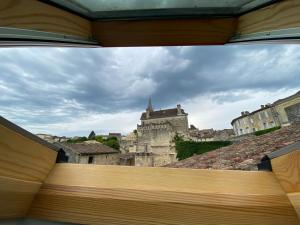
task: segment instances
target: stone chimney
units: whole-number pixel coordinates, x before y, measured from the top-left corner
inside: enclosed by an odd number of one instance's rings
[[[261,105],[261,109],[264,109],[266,107],[263,105]]]
[[[241,116],[244,116],[245,114],[245,112],[243,110],[241,113]]]
[[[182,111],[181,106],[179,103],[177,106],[177,115],[182,115]]]

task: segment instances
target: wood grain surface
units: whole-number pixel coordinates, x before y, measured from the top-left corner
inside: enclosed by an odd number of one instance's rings
[[[238,22],[237,33],[241,35],[262,32],[289,28],[300,27],[300,0],[285,0],[280,2],[258,10],[249,13],[239,17]]]
[[[55,164],[57,152],[42,145],[32,140],[25,137],[11,129],[7,128],[0,124],[0,176],[5,176],[9,178],[13,178],[20,179],[26,181],[33,181],[42,182],[46,177],[54,165]]]
[[[211,225],[215,224],[226,225],[256,225],[260,224],[269,225],[293,225],[300,224],[297,215],[286,195],[272,173],[262,172],[226,171],[160,168],[85,165],[75,164],[57,164],[48,177],[34,201],[29,213],[29,217],[59,221],[87,224],[196,224]]]
[[[38,191],[42,183],[37,182],[33,182],[15,179],[0,176],[0,219],[7,218],[13,218],[22,217],[26,215],[29,208],[35,195]]]
[[[35,0],[0,0],[0,27],[11,27],[28,29],[65,34],[73,35],[78,36],[85,38],[91,37],[91,25],[89,21],[78,16],[65,11]]]
[[[157,20],[131,21],[99,21],[93,22],[93,32],[100,45],[105,47],[128,46],[166,46],[189,45],[200,45],[223,44],[227,42],[233,35],[236,27],[237,22],[235,18],[225,18],[223,19],[185,19],[169,20],[171,19]]]
[[[297,193],[290,193],[289,192],[288,197],[293,205],[295,209],[298,214],[299,219],[300,221],[300,194],[299,192]]]
[[[273,159],[271,161],[273,171],[283,188],[287,193],[300,192],[300,149],[298,150],[290,153]]]

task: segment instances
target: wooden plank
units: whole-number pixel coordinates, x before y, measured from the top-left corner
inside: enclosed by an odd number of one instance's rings
[[[190,45],[200,45],[223,44],[227,42],[232,36],[236,27],[236,18],[226,18],[224,19],[175,19],[132,21],[99,21],[93,22],[93,32],[100,45],[105,47],[130,46],[167,46]]]
[[[279,181],[285,192],[289,193],[296,192],[300,192],[300,149],[298,150],[290,153],[273,159],[271,161],[273,171],[275,175]]]
[[[78,16],[65,11],[35,0],[0,0],[0,27],[11,27],[18,28],[31,29],[41,31],[51,32],[79,36],[85,38],[91,37],[91,25],[89,21]]]
[[[5,176],[9,178],[14,178],[23,180],[28,181],[33,181],[42,182],[46,177],[54,165],[55,164],[57,152],[53,150],[18,133],[13,130],[6,127],[0,124],[0,176]]]
[[[300,221],[300,192],[296,192],[298,193],[289,193],[288,196],[289,199],[293,205],[295,209],[298,214],[298,216]]]
[[[42,183],[36,182],[32,182],[15,179],[0,176],[0,219],[22,217],[26,215],[30,206],[35,195],[38,191]]]
[[[69,164],[57,164],[48,177],[33,203],[29,213],[29,217],[44,219],[85,224],[172,224],[235,225],[287,225],[295,225],[299,223],[296,213],[284,192],[272,173],[264,172],[224,171],[164,168],[130,167]]]
[[[271,5],[267,7],[254,11],[239,17],[238,21],[237,34],[242,35],[255,33],[289,28],[300,27],[300,0],[285,0],[275,4]]]

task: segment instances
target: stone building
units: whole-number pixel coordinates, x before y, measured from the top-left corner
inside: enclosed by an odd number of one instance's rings
[[[131,136],[121,142],[121,151],[125,153],[131,153],[136,152],[133,154],[128,154],[125,156],[132,156],[132,161],[127,158],[128,163],[133,161],[135,166],[161,166],[176,161],[176,157],[175,144],[172,142],[176,134],[183,136],[186,136],[188,132],[188,114],[184,112],[180,105],[175,108],[159,110],[154,110],[152,106],[151,99],[149,99],[148,108],[147,106],[146,112],[143,112],[140,119],[142,124],[137,125],[137,129],[135,134],[131,134]]]
[[[279,126],[286,126],[295,123],[300,122],[300,91],[295,94],[286,98],[278,100],[271,104],[261,105],[261,108],[252,112],[244,111],[246,112],[241,112],[241,116],[238,117],[232,120],[231,124],[233,127],[236,136],[252,133],[256,131],[262,130]]]
[[[125,154],[128,153],[134,153],[136,152],[137,142],[137,132],[132,132],[126,136],[122,137],[121,140],[120,145],[120,149],[121,153]]]
[[[188,139],[190,140],[198,142],[218,141],[224,141],[229,140],[233,135],[234,137],[234,133],[233,129],[213,130],[215,129],[204,129],[200,130],[197,128],[193,126],[191,126],[190,130],[189,128]]]
[[[88,141],[86,142],[78,143],[74,144],[68,143],[55,143],[56,146],[60,148],[59,154],[63,155],[65,160],[61,161],[72,163],[88,164],[109,165],[120,165],[120,152],[110,147],[96,141]]]

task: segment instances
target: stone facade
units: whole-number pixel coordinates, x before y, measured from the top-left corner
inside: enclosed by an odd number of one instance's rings
[[[135,153],[137,150],[137,132],[131,132],[131,133],[124,137],[122,137],[120,144],[120,149],[121,153],[125,154],[130,153]]]
[[[257,110],[250,113],[248,111],[242,112],[240,117],[234,119],[231,123],[233,127],[234,131],[237,136],[253,133],[253,132],[266,129],[271,128],[278,126],[285,126],[295,122],[300,122],[300,92],[295,93],[297,94],[288,97],[284,99],[279,100],[271,104],[263,105]]]
[[[175,147],[173,140],[176,134],[187,136],[188,130],[188,114],[186,114],[179,104],[176,108],[155,111],[152,107],[151,100],[149,100],[149,104],[146,112],[142,113],[141,120],[141,124],[137,125],[137,129],[135,135],[132,134],[121,142],[121,151],[125,153],[136,152],[133,156],[135,166],[160,166],[177,161]],[[126,158],[129,163],[131,161]]]
[[[108,153],[106,154],[95,154],[81,155],[77,158],[79,158],[78,163],[83,164],[88,164],[107,165],[119,165],[120,163],[120,154],[116,153]]]
[[[120,153],[119,151],[104,145],[98,142],[94,141],[86,141],[86,142],[74,144],[68,143],[54,143],[60,150],[60,154],[64,155],[64,160],[59,162],[77,163],[84,164],[112,165],[120,165]]]

